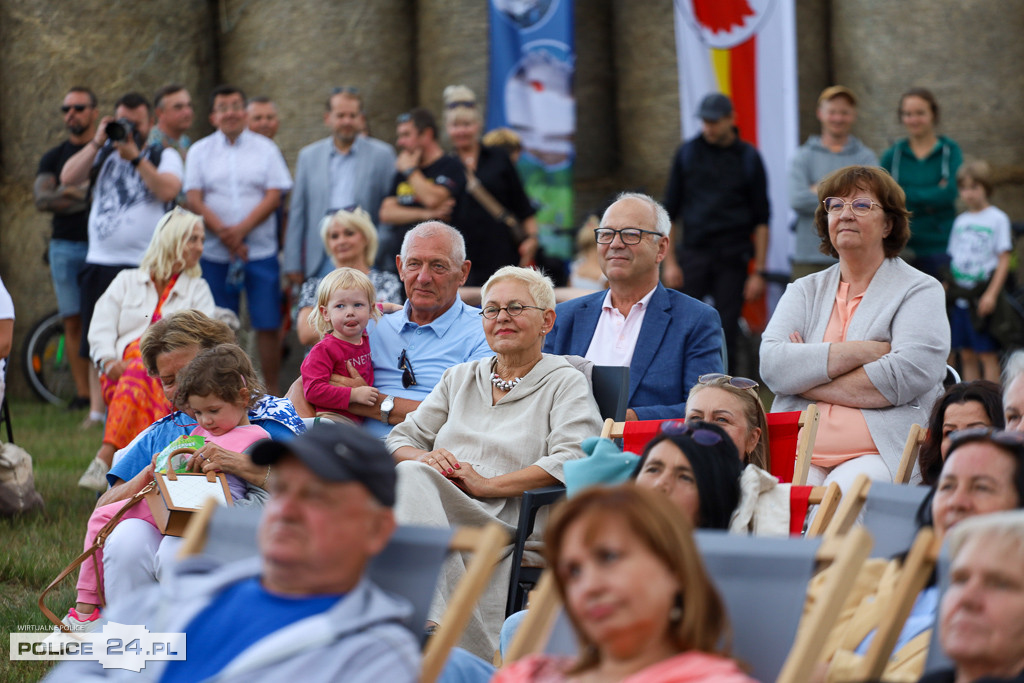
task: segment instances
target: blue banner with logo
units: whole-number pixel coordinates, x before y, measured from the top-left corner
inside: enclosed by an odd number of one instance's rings
[[[490,67],[487,130],[508,126],[522,138],[523,151],[518,164],[528,195],[539,207],[540,241],[548,255],[568,259],[572,256],[574,226],[573,219],[572,165],[574,157],[575,103],[573,87],[575,66],[573,8],[572,0],[490,0]]]

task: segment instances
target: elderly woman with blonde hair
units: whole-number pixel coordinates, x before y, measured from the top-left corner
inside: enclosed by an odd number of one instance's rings
[[[158,418],[171,412],[172,407],[165,397],[159,380],[149,375],[142,361],[139,340],[149,326],[167,314],[180,310],[193,309],[212,316],[215,306],[210,288],[202,277],[199,260],[203,252],[204,226],[200,216],[176,207],[161,218],[139,267],[120,272],[97,302],[88,332],[91,358],[101,373],[100,380],[108,410],[101,447],[79,482],[79,486],[101,492],[107,489],[106,475],[116,450],[124,447],[141,431]]]
[[[553,286],[548,278],[532,270],[509,266],[500,269],[484,284],[481,315],[486,339],[495,356],[450,367],[422,404],[391,432],[386,445],[397,461],[398,485],[395,512],[398,523],[442,527],[463,525],[480,526],[496,520],[512,534],[517,523],[523,491],[564,481],[563,463],[584,456],[579,442],[600,432],[600,416],[586,377],[563,357],[542,354],[544,338],[556,318]],[[508,555],[500,564],[472,616],[461,645],[472,652],[490,660],[502,621],[510,568]],[[436,623],[466,566],[458,553],[447,560],[428,618]]]
[[[320,232],[327,252],[336,268],[347,267],[360,271],[368,276],[375,289],[377,302],[402,303],[403,289],[397,275],[372,268],[378,249],[378,233],[369,214],[361,208],[356,207],[349,210],[343,209],[328,215],[321,221]],[[317,288],[322,278],[314,275],[303,283],[298,300],[297,333],[300,342],[310,345],[319,341],[320,335],[308,322],[309,313],[317,306]]]
[[[534,216],[536,212],[527,196],[518,173],[507,152],[499,147],[491,147],[481,143],[482,119],[473,91],[462,85],[452,85],[444,89],[446,132],[454,148],[452,155],[463,164],[467,179],[466,191],[456,205],[451,221],[465,236],[468,257],[473,266],[466,284],[479,287],[496,269],[506,265],[530,266],[538,247],[538,224]]]

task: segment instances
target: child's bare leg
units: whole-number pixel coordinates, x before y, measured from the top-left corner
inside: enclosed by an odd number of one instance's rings
[[[982,352],[978,354],[981,362],[983,378],[998,383],[1000,380],[1000,369],[999,356],[998,352],[993,351],[989,352]]]
[[[978,356],[972,349],[960,349],[961,365],[961,372],[962,380],[966,382],[973,381],[981,378]]]

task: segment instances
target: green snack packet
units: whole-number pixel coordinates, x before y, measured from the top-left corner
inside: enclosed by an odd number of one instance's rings
[[[173,441],[158,454],[155,463],[156,472],[167,473],[171,468],[177,474],[189,472],[187,465],[191,454],[181,453],[171,457],[171,453],[182,448],[201,449],[207,441],[204,437],[196,435],[183,435]]]

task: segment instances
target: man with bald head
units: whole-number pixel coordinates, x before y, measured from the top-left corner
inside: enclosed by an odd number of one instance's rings
[[[723,371],[721,352],[722,334],[719,316],[714,309],[686,295],[665,288],[659,281],[659,265],[668,253],[671,224],[665,209],[648,195],[624,192],[604,213],[599,228],[595,230],[602,267],[610,289],[558,304],[555,324],[545,343],[545,353],[581,355],[597,364],[627,366],[631,369],[627,419],[652,419],[683,418],[687,393],[702,374]]]
[[[485,358],[493,354],[486,341],[478,309],[463,302],[458,293],[470,272],[471,262],[465,258],[465,242],[458,230],[440,221],[427,221],[416,226],[405,234],[400,253],[396,258],[397,270],[405,288],[406,301],[402,310],[383,316],[369,333],[375,384],[381,395],[375,406],[350,406],[350,411],[367,419],[362,426],[374,435],[383,437],[424,399],[448,368],[464,362]],[[312,416],[312,411],[302,395],[300,378],[288,393],[300,414]],[[332,383],[357,386],[363,383],[357,372],[350,378],[332,377]]]

